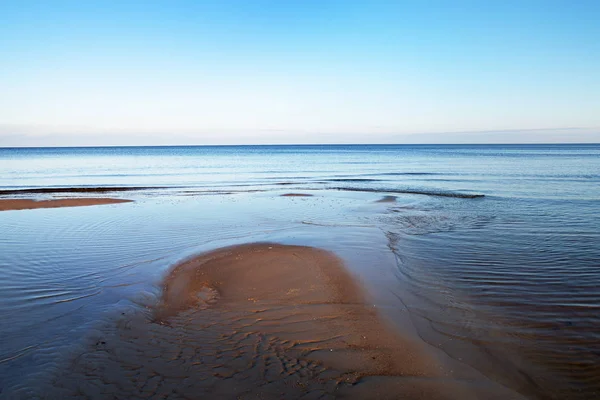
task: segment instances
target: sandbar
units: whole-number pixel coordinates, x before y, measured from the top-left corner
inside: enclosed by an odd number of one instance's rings
[[[521,397],[501,386],[474,375],[461,375],[443,367],[435,356],[427,352],[424,344],[390,329],[380,317],[359,284],[334,254],[318,248],[270,243],[254,243],[218,249],[188,260],[174,267],[164,278],[160,300],[142,315],[123,313],[113,333],[96,334],[83,354],[77,354],[53,381],[52,394],[64,398],[90,398],[108,396],[119,398],[161,398],[184,399],[200,398],[231,399],[330,399],[339,398],[368,399],[508,399]]]
[[[132,201],[132,200],[109,198],[68,198],[66,199],[36,200],[28,199],[0,199],[0,211],[33,209],[48,208],[74,207],[100,205],[123,203]]]

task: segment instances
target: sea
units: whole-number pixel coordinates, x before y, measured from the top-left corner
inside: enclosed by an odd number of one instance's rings
[[[334,251],[366,289],[375,308],[398,330],[410,331],[433,348],[531,399],[600,399],[600,144],[549,145],[358,145],[0,148],[0,198],[113,197],[134,200],[128,203],[83,207],[6,211],[0,213],[0,398],[43,398],[43,387],[68,367],[68,359],[80,352],[89,333],[105,329],[123,309],[151,307],[160,294],[161,281],[172,266],[194,255],[223,246],[251,242],[273,242],[314,246]],[[290,193],[312,196],[286,197]]]

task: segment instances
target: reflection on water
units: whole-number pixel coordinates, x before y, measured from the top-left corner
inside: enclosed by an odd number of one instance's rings
[[[50,371],[61,368],[63,356],[81,345],[80,338],[127,307],[144,308],[159,293],[157,284],[170,265],[199,252],[226,245],[262,240],[324,247],[335,251],[364,282],[390,317],[400,318],[399,310],[407,310],[418,334],[431,345],[533,398],[581,399],[600,396],[600,205],[600,146],[383,146],[199,148],[0,150],[0,186],[5,190],[51,187],[150,186],[155,189],[119,193],[135,203],[90,207],[0,212],[0,355],[1,397],[34,385]],[[279,197],[283,194],[302,192],[313,197]]]

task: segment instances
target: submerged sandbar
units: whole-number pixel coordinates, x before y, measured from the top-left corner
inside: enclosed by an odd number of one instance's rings
[[[33,209],[48,208],[75,207],[112,204],[132,202],[132,200],[112,198],[69,198],[65,199],[36,200],[28,199],[0,199],[0,211]]]

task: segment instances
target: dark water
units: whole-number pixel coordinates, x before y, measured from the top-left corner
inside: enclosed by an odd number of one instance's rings
[[[333,250],[345,259],[353,272],[367,283],[392,319],[396,308],[407,307],[416,331],[427,342],[498,381],[533,398],[600,398],[600,145],[442,146],[299,146],[35,149],[0,149],[0,197],[100,196],[92,188],[118,187],[122,190],[100,194],[137,200],[133,203],[106,206],[0,212],[0,356],[1,396],[23,398],[53,369],[60,370],[60,355],[77,351],[78,339],[110,320],[110,315],[124,307],[142,307],[158,295],[157,284],[170,266],[189,255],[224,245],[259,240],[315,245]],[[313,193],[308,198],[282,198],[280,193]],[[78,187],[76,192],[47,190]]]

